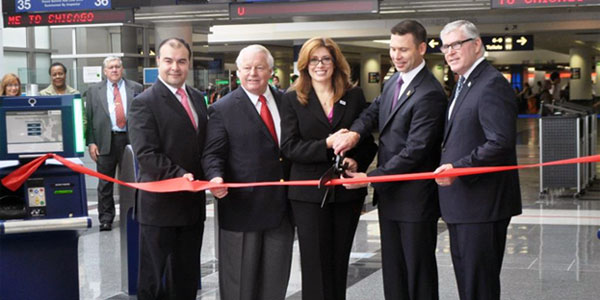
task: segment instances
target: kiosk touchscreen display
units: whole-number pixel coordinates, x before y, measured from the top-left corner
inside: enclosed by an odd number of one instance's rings
[[[7,154],[24,153],[57,152],[63,152],[62,112],[59,108],[49,110],[8,111],[5,116],[6,120],[6,134]]]

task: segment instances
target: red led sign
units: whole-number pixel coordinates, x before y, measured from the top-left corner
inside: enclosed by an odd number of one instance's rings
[[[533,8],[542,7],[577,6],[598,5],[600,4],[600,0],[491,0],[491,8],[502,8],[506,9],[517,8]]]
[[[133,10],[108,10],[106,11],[87,11],[67,12],[45,13],[6,14],[4,17],[4,27],[22,27],[37,26],[60,25],[87,24],[110,23],[133,23]]]
[[[229,10],[230,19],[236,20],[243,19],[270,18],[276,18],[300,16],[334,15],[337,14],[359,14],[378,13],[379,9],[379,5],[378,0],[342,0],[328,1],[325,0],[321,1],[293,2],[246,2],[230,3]]]

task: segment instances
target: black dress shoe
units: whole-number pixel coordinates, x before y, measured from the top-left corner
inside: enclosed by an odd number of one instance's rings
[[[100,224],[99,230],[102,231],[111,231],[112,229],[112,225],[109,223],[104,223]]]

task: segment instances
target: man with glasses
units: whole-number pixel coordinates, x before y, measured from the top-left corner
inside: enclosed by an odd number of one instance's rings
[[[443,44],[441,48],[452,71],[461,76],[450,100],[442,146],[441,166],[434,172],[440,173],[453,168],[512,165],[516,165],[516,126],[517,106],[510,84],[492,65],[485,61],[481,38],[475,25],[467,21],[459,20],[446,25],[440,34]],[[453,265],[461,300],[473,300],[500,299],[500,275],[506,239],[507,228],[511,217],[521,213],[521,199],[518,172],[515,170],[495,173],[457,177],[438,178],[441,214],[448,227]]]
[[[254,182],[287,180],[289,172],[289,163],[280,153],[281,132],[279,111],[281,95],[276,89],[270,87],[268,82],[273,72],[274,60],[269,51],[261,45],[251,45],[241,50],[236,61],[241,86],[209,107],[209,120],[202,164],[207,178],[212,182]],[[289,215],[289,204],[286,187],[281,186],[227,189],[214,187],[211,192],[218,200],[219,241],[219,277],[220,297],[224,300],[285,299],[290,274],[294,231]]]
[[[98,172],[111,177],[115,176],[117,166],[120,164],[125,146],[129,143],[126,124],[128,108],[135,95],[143,92],[143,86],[136,82],[123,78],[124,69],[120,57],[110,56],[103,61],[103,71],[106,79],[99,83],[90,87],[87,92],[86,107],[87,124],[86,129],[86,139],[90,156],[96,163]],[[100,231],[111,231],[115,214],[115,207],[113,195],[113,183],[100,179],[98,183],[98,208],[100,227]]]
[[[415,20],[405,20],[391,28],[390,57],[398,72],[388,80],[381,95],[368,107],[352,125],[349,132],[340,135],[334,144],[335,153],[343,153],[356,145],[361,138],[369,136],[373,130],[379,129],[378,167],[367,175],[373,176],[432,171],[438,166],[443,125],[447,102],[442,86],[427,68],[423,57],[426,52],[426,29]],[[437,222],[440,215],[436,186],[433,180],[411,181],[373,184],[378,207],[382,252],[382,262],[385,298],[389,300],[394,299],[438,299],[438,277],[435,253],[437,238]],[[350,177],[364,177],[368,174],[348,172]],[[347,188],[359,187],[362,185],[348,185]]]

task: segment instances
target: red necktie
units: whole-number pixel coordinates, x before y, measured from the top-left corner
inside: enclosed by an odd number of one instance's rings
[[[277,135],[275,129],[274,122],[271,114],[266,102],[266,97],[265,99],[264,95],[260,95],[259,100],[261,103],[260,115],[263,121],[267,127],[274,140],[276,144],[278,144],[278,140]]]
[[[197,125],[195,120],[186,94],[182,88],[179,88],[176,92],[181,98],[181,103],[186,111],[195,129],[196,128],[197,130]]]
[[[126,120],[124,110],[120,93],[117,83],[113,83],[113,90],[115,109],[116,123],[117,127],[121,128],[125,128],[126,124]]]

